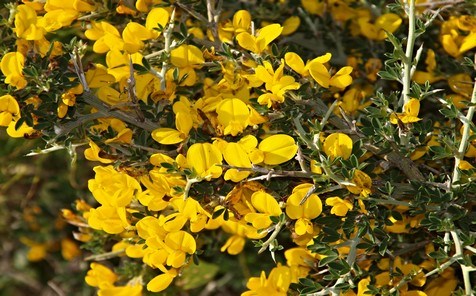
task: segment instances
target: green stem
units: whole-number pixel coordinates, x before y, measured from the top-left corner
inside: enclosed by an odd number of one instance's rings
[[[452,184],[453,185],[460,180],[461,176],[460,174],[459,165],[461,161],[464,157],[465,152],[468,147],[469,143],[470,132],[470,128],[476,108],[474,104],[476,104],[476,79],[475,77],[473,90],[471,100],[471,107],[469,107],[465,120],[462,120],[463,124],[463,131],[461,140],[459,148],[455,156],[455,161],[453,173]]]
[[[413,57],[413,53],[415,41],[415,0],[409,0],[408,6],[408,10],[407,12],[409,21],[407,42],[406,46],[405,59],[403,60],[404,68],[404,75],[402,80],[403,84],[403,99],[404,106],[410,99],[410,95],[409,97],[411,82]]]
[[[270,237],[265,241],[260,249],[259,248],[258,254],[260,254],[265,251],[268,247],[275,239],[279,233],[282,227],[286,222],[285,218],[282,222],[281,219],[275,226],[274,230]]]

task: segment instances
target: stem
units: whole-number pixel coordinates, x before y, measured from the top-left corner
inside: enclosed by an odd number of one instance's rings
[[[464,155],[469,143],[470,131],[470,127],[476,108],[474,104],[476,104],[476,79],[475,77],[473,90],[471,100],[471,104],[473,104],[468,110],[465,120],[462,120],[463,124],[463,132],[459,148],[455,156],[455,163],[453,172],[452,185],[453,185],[459,181],[461,177],[459,167],[460,162],[464,157]]]
[[[459,262],[463,275],[464,286],[465,290],[465,295],[469,296],[472,295],[472,289],[470,275],[470,271],[474,271],[474,268],[468,266],[464,263]],[[455,244],[455,257],[457,256],[459,257],[463,257],[463,249],[462,242],[461,242],[457,233],[455,230],[454,230],[450,232],[452,237]]]
[[[171,44],[172,34],[174,28],[175,14],[175,9],[171,12],[169,24],[167,28],[164,32],[164,50],[168,57],[169,56],[171,48]],[[161,90],[165,91],[166,89],[166,74],[168,66],[168,61],[169,60],[165,59],[162,64],[162,68],[160,74],[161,83],[160,86]]]
[[[402,108],[410,99],[410,95],[409,97],[411,83],[413,56],[413,52],[415,41],[415,0],[409,0],[408,6],[408,10],[407,12],[409,20],[408,34],[406,47],[405,58],[403,61],[404,71],[404,75],[402,79],[403,85],[403,104]]]
[[[191,187],[194,183],[197,183],[201,181],[200,179],[194,179],[196,178],[188,179],[187,177],[187,182],[185,188],[184,187],[183,199],[186,200],[188,198]]]
[[[221,165],[221,167],[239,170],[240,171],[245,171],[256,172],[264,174],[264,175],[256,177],[257,178],[248,179],[248,181],[255,180],[268,179],[276,177],[287,177],[308,178],[312,178],[315,174],[311,172],[295,171],[291,171],[271,170],[258,166],[254,166],[250,168],[246,167],[242,167],[226,165]]]
[[[103,117],[113,117],[121,120],[127,123],[134,125],[143,129],[147,131],[151,132],[157,128],[158,128],[158,124],[152,122],[148,120],[142,122],[138,121],[135,117],[131,116],[123,111],[115,110],[111,110],[110,106],[106,105],[102,102],[94,95],[89,91],[85,91],[82,96],[85,102],[91,106],[97,109],[99,113],[103,115]]]
[[[125,251],[123,248],[122,250],[114,251],[109,252],[95,255],[87,256],[89,257],[84,258],[84,260],[89,261],[101,261],[116,257],[121,255],[125,253]]]
[[[282,227],[286,222],[285,218],[284,221],[282,221],[280,220],[276,225],[273,232],[269,238],[265,241],[260,249],[259,248],[258,254],[260,254],[266,250],[271,243],[272,243],[279,233]]]

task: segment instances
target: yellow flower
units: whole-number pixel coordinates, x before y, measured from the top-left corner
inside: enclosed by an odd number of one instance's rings
[[[18,38],[22,38],[28,40],[38,40],[42,39],[46,33],[45,29],[38,25],[38,18],[36,12],[32,7],[25,5],[20,5],[17,7],[17,11],[15,15],[15,32]]]
[[[136,4],[135,5],[137,10],[141,12],[148,12],[151,7],[162,2],[162,0],[137,0]]]
[[[213,145],[209,143],[195,143],[188,149],[186,159],[188,166],[193,169],[199,178],[209,180],[212,178],[218,178],[222,173],[222,168],[218,165],[222,165],[222,155],[219,149]]]
[[[406,123],[410,123],[417,122],[421,120],[421,118],[418,118],[418,115],[420,107],[420,101],[417,99],[410,99],[404,106],[404,111],[405,112],[396,114],[392,113],[390,116],[390,122],[393,124],[398,124],[398,120],[406,124]]]
[[[14,86],[18,89],[24,88],[28,84],[22,73],[25,60],[25,57],[19,52],[9,52],[2,57],[0,64],[0,68],[2,72],[6,77],[5,79],[5,83]]]
[[[95,7],[87,2],[82,0],[72,0],[68,1],[58,0],[48,0],[45,4],[44,8],[47,12],[44,17],[47,23],[54,23],[53,27],[55,30],[63,27],[71,25],[71,23],[79,17],[80,12],[89,12],[94,11]]]
[[[367,197],[371,192],[372,182],[371,178],[365,173],[363,171],[356,169],[352,181],[355,185],[356,186],[352,185],[346,186],[347,190],[354,194],[359,194],[363,197]]]
[[[295,248],[290,248],[285,251],[284,254],[287,264],[291,269],[293,271],[293,269],[297,268],[297,272],[293,272],[293,275],[296,274],[296,276],[292,278],[292,282],[297,282],[298,278],[306,278],[313,265],[317,261],[316,258],[316,254],[312,254],[310,250],[309,250],[304,247],[293,247]]]
[[[91,28],[85,31],[85,36],[91,40],[95,40],[93,47],[93,51],[97,53],[105,53],[113,49],[122,50],[124,46],[124,42],[121,37],[118,30],[114,26],[104,21],[99,22],[91,22]]]
[[[96,166],[93,170],[95,171],[95,178],[88,181],[88,189],[90,190],[94,197],[100,204],[115,207],[124,207],[130,204],[135,194],[142,190],[138,181],[125,173],[116,171],[113,166],[108,166],[104,167],[100,166]]]
[[[386,32],[394,33],[398,29],[402,22],[401,18],[397,15],[392,13],[387,13],[380,16],[376,19],[374,24],[370,23],[370,16],[365,16],[358,19],[358,23],[360,27],[360,31],[362,35],[363,35],[369,39],[374,40],[384,40],[387,36]]]
[[[159,128],[155,130],[151,133],[153,139],[158,142],[162,144],[167,145],[176,144],[184,141],[188,136],[190,131],[193,126],[193,122],[190,114],[182,112],[175,113],[175,123],[177,130],[170,128]]]
[[[220,40],[227,43],[232,43],[235,36],[240,33],[245,32],[249,32],[251,25],[251,16],[249,12],[245,10],[238,10],[233,16],[233,20],[228,20],[223,23],[220,23],[218,27],[218,35]],[[207,34],[212,35],[210,31]]]
[[[233,234],[225,243],[220,250],[222,252],[226,252],[231,255],[236,255],[240,253],[243,249],[246,242],[246,238],[255,239],[259,239],[267,235],[264,233],[258,233],[257,229],[254,228],[245,224],[229,220],[223,222],[225,223],[221,226],[224,231]]]
[[[277,266],[271,270],[271,271],[267,280],[264,270],[259,277],[253,277],[249,279],[247,283],[247,288],[251,291],[247,291],[241,294],[241,296],[267,295],[280,296],[286,296],[288,290],[291,283],[291,271],[289,267],[285,266]]]
[[[32,262],[37,262],[42,260],[46,257],[49,245],[48,243],[40,243],[23,236],[21,238],[20,236],[20,241],[24,244],[29,247],[29,249],[27,255],[27,259]]]
[[[66,238],[65,238],[61,240],[61,253],[64,259],[68,261],[69,261],[80,255],[81,255],[81,251],[78,246],[73,240]]]
[[[311,14],[320,15],[322,15],[326,9],[327,5],[327,3],[326,1],[316,0],[301,0],[301,4],[304,9]]]
[[[252,80],[251,82],[254,87],[258,87],[263,83],[265,83],[265,87],[268,92],[263,94],[258,97],[258,102],[262,105],[267,105],[269,109],[274,102],[280,103],[284,102],[284,97],[285,93],[289,90],[294,90],[299,89],[300,85],[292,76],[287,75],[283,75],[284,67],[284,61],[282,60],[280,65],[275,72],[270,62],[266,61],[263,62],[263,65],[259,65],[255,70],[255,76],[248,76],[248,79]]]
[[[351,114],[355,114],[358,110],[362,110],[371,104],[371,101],[362,102],[367,94],[366,90],[361,89],[357,87],[352,87],[344,93],[338,105],[344,109],[347,113]],[[340,112],[337,109],[336,113]]]
[[[344,200],[339,197],[330,197],[326,199],[326,205],[332,206],[331,213],[331,214],[335,214],[336,216],[340,216],[342,217],[346,215],[348,211],[353,209],[353,204],[348,201],[349,200]]]
[[[326,54],[313,59],[314,60],[308,61],[307,61],[305,65],[301,57],[297,54],[293,52],[289,52],[285,54],[285,63],[295,71],[304,77],[306,77],[309,75],[309,71],[311,63],[325,64],[326,63],[331,59],[331,55],[330,53],[326,53]],[[326,71],[327,73],[327,68]]]
[[[254,193],[251,197],[251,203],[254,208],[259,212],[257,213],[249,213],[245,215],[245,220],[253,225],[253,227],[259,230],[264,229],[268,227],[272,224],[270,217],[275,216],[275,217],[280,216],[282,212],[280,207],[278,203],[274,197],[264,191],[261,190]]]
[[[182,44],[182,45],[174,49],[170,53],[170,62],[175,66],[179,68],[180,72],[179,78],[181,79],[185,74],[187,77],[183,82],[182,80],[182,85],[189,86],[196,84],[197,78],[196,73],[194,69],[199,67],[200,65],[204,63],[204,59],[202,51],[197,47],[193,45]]]
[[[475,18],[471,16],[464,15],[457,18],[453,16],[447,21],[442,24],[440,33],[441,41],[443,47],[447,53],[454,57],[457,57],[469,50],[476,47],[476,31]]]
[[[90,88],[99,88],[104,86],[108,86],[115,82],[114,76],[111,75],[107,73],[107,68],[104,66],[100,64],[94,64],[90,66],[90,67],[86,72],[85,74],[87,83]]]
[[[31,127],[26,124],[27,123],[22,123],[21,126],[16,129],[16,123],[15,121],[11,121],[7,128],[7,133],[10,137],[15,138],[21,138],[34,133],[36,131]]]
[[[173,280],[178,274],[177,270],[172,268],[164,273],[153,278],[147,285],[147,290],[153,292],[160,292],[164,290],[171,284]]]
[[[425,62],[427,66],[425,71],[415,71],[414,76],[413,74],[412,79],[416,82],[420,84],[424,84],[428,81],[429,83],[433,83],[443,79],[445,78],[442,76],[437,76],[436,69],[436,63],[435,54],[433,50],[428,48],[427,55]]]
[[[81,84],[77,85],[77,86],[70,89],[61,95],[61,101],[59,101],[58,109],[57,110],[59,119],[60,118],[64,118],[67,114],[68,108],[74,106],[76,102],[76,95],[80,94],[83,92],[83,88]]]
[[[139,283],[135,283],[135,285],[117,286],[108,285],[108,286],[101,287],[98,292],[98,296],[141,296],[142,294],[142,285]]]
[[[304,77],[306,77],[310,74],[313,79],[321,86],[327,88],[331,86],[343,89],[352,83],[352,78],[350,75],[353,69],[352,67],[348,66],[342,68],[335,74],[331,77],[328,69],[324,64],[330,60],[332,55],[329,52],[312,60],[304,63],[300,56],[292,52],[290,52],[285,55],[285,60],[287,65],[295,71]]]
[[[185,262],[185,255],[195,253],[196,249],[196,244],[195,240],[192,235],[187,232],[183,231],[179,231],[173,232],[167,234],[164,240],[164,243],[169,253],[166,264],[175,268],[181,267]]]
[[[311,220],[317,217],[321,214],[322,210],[322,203],[319,197],[314,193],[309,195],[304,203],[301,206],[300,202],[305,198],[312,186],[312,184],[307,183],[305,184],[301,184],[297,186],[293,189],[292,194],[288,198],[286,204],[286,213],[290,219],[297,220],[295,224],[295,231],[297,235],[303,235],[307,233],[313,233],[313,225]]]
[[[174,198],[169,202],[169,206],[173,207],[177,212],[168,215],[164,218],[164,222],[163,226],[166,231],[170,232],[177,231],[181,230],[187,221],[190,221],[190,230],[193,232],[200,232],[205,226],[208,219],[211,215],[206,211],[202,207],[197,201],[191,198],[184,200],[182,196]]]
[[[368,286],[370,285],[370,279],[368,278],[363,278],[365,279],[361,279],[358,284],[358,291],[357,296],[363,296],[368,295],[367,292],[369,292]]]
[[[272,24],[262,28],[258,31],[256,36],[253,36],[247,32],[243,32],[236,36],[236,39],[239,45],[244,48],[257,54],[261,54],[273,40],[277,38],[281,33],[283,29],[281,25],[277,24]]]
[[[124,41],[124,45],[123,49],[129,53],[135,53],[143,48],[145,45],[143,41],[154,38],[150,30],[144,26],[138,23],[134,22],[129,22],[124,29],[122,33],[122,37]]]
[[[283,29],[281,33],[281,35],[285,36],[293,34],[298,28],[300,25],[301,21],[299,17],[297,16],[291,16],[284,21],[283,25]]]
[[[242,101],[238,99],[234,98],[229,98],[231,99],[226,99],[220,102],[216,108],[218,123],[223,127],[224,135],[230,135],[235,136],[243,131],[247,126],[248,119],[250,115],[250,111],[247,105]]]
[[[142,65],[142,60],[143,56],[137,52],[132,54],[124,53],[117,49],[111,49],[106,55],[106,63],[108,67],[108,73],[114,76],[117,82],[122,81],[120,80],[129,78],[130,74],[130,60],[134,64],[138,64]]]
[[[90,148],[87,148],[84,152],[85,157],[87,160],[94,161],[98,161],[102,163],[107,164],[114,162],[114,159],[113,159],[102,157],[105,154],[101,152],[101,148],[96,144],[92,141],[90,141],[89,144]],[[100,156],[101,153],[102,156]]]
[[[162,28],[163,30],[169,21],[169,17],[170,17],[169,13],[166,9],[162,8],[153,8],[148,14],[146,20],[145,26],[150,32],[151,36],[152,34],[152,38],[158,38],[162,32],[155,29],[159,29],[159,24]]]
[[[112,270],[105,266],[101,264],[95,262],[90,264],[90,269],[87,273],[85,280],[88,285],[95,287],[100,287],[106,285],[111,285],[119,278]]]
[[[229,165],[237,167],[246,168],[251,168],[252,164],[249,155],[253,149],[255,149],[257,142],[256,137],[249,135],[245,137],[250,137],[254,138],[254,143],[247,143],[242,139],[237,143],[226,143],[222,151],[224,159]],[[251,171],[242,171],[232,168],[227,170],[224,176],[224,180],[230,180],[234,182],[238,182],[246,178],[250,175]]]
[[[472,89],[473,81],[470,75],[466,73],[459,73],[461,74],[456,74],[449,77],[448,80],[448,84],[452,91],[456,93],[466,97],[467,98],[471,98]]]
[[[18,103],[13,96],[9,95],[5,95],[0,97],[0,126],[7,126],[13,121],[17,121],[20,117],[20,109]]]
[[[396,256],[393,262],[393,269],[397,268],[402,272],[404,276],[412,275],[412,279],[409,283],[414,286],[421,287],[425,285],[426,279],[425,275],[422,271],[421,267],[411,263],[404,263],[400,256]],[[380,287],[399,283],[402,277],[394,276],[388,271],[385,270],[390,270],[390,266],[389,261],[385,260],[379,263],[379,267],[384,271],[375,277],[376,281],[375,286]],[[400,289],[406,292],[407,288],[407,284],[406,284]]]
[[[329,156],[331,160],[337,157],[340,157],[347,161],[351,155],[353,146],[352,139],[348,135],[341,133],[333,133],[328,136],[324,141],[323,145],[323,149],[327,156]]]
[[[455,275],[454,268],[448,267],[441,272],[438,277],[429,282],[426,286],[424,291],[427,296],[448,296],[452,295],[458,284],[458,280]]]
[[[263,163],[269,165],[276,165],[281,164],[293,158],[297,151],[298,147],[295,142],[295,141],[291,136],[283,134],[276,134],[268,137],[259,143],[258,149],[263,152],[264,160],[263,158]]]
[[[235,34],[246,32],[250,29],[251,25],[251,17],[250,13],[246,10],[239,10],[234,14],[232,22],[233,27]]]
[[[90,209],[88,217],[88,223],[93,229],[102,230],[110,234],[118,234],[124,231],[130,225],[127,220],[126,215],[126,211],[124,207],[105,206],[101,206],[95,209]]]

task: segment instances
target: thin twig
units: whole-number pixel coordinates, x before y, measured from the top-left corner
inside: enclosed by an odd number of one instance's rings
[[[457,153],[455,153],[455,161],[454,168],[453,172],[452,185],[460,181],[461,176],[460,173],[459,165],[464,157],[464,155],[469,144],[470,131],[470,127],[472,123],[473,117],[476,110],[475,103],[476,105],[476,77],[474,80],[474,85],[471,100],[471,105],[468,109],[467,114],[464,121],[462,119],[463,125],[463,131],[461,141]],[[475,59],[476,62],[476,56]]]

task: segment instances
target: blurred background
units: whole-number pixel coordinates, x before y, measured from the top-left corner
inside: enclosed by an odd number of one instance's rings
[[[40,140],[13,139],[7,136],[4,129],[0,129],[0,295],[93,295],[95,291],[84,283],[84,276],[89,266],[83,259],[84,255],[73,235],[75,227],[67,224],[61,216],[61,209],[74,207],[74,201],[80,198],[89,199],[86,185],[92,171],[89,167],[77,167],[71,164],[71,158],[66,150],[60,150],[45,154],[33,156],[24,156],[45,144]],[[80,161],[80,165],[87,166],[88,162]]]

